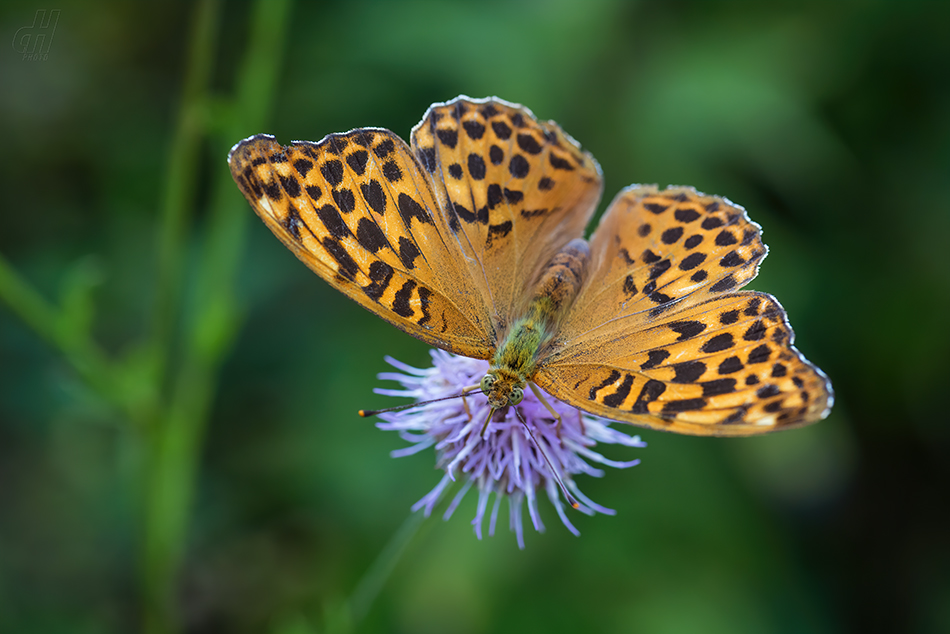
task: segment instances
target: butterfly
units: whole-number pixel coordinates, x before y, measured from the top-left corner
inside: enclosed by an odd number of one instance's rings
[[[492,361],[480,387],[495,410],[518,404],[526,388],[535,386],[585,412],[644,427],[692,435],[751,435],[804,425],[826,417],[834,401],[830,380],[793,346],[794,335],[781,304],[769,294],[738,290],[755,277],[767,249],[744,209],[722,197],[706,195],[691,188],[633,184],[616,195],[588,241],[582,237],[603,191],[600,165],[553,121],[541,122],[527,108],[496,98],[460,98],[432,105],[411,133],[411,145],[387,129],[365,128],[282,146],[271,135],[255,135],[233,146],[228,159],[234,180],[259,217],[298,258],[335,288],[396,327],[429,344],[457,354]]]

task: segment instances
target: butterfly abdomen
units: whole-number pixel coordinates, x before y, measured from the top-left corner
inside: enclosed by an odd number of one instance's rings
[[[571,304],[577,295],[584,280],[590,253],[588,243],[582,239],[574,239],[558,252],[543,271],[534,291],[531,307],[538,310],[554,324]]]
[[[582,239],[574,239],[557,253],[543,270],[532,294],[532,298],[520,318],[516,319],[496,353],[491,366],[514,372],[525,382],[534,373],[540,351],[556,332],[558,324],[577,295],[584,280],[589,254],[588,243]]]

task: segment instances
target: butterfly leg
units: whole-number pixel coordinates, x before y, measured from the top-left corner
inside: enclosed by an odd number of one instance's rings
[[[541,392],[534,383],[529,381],[528,384],[534,394],[544,406],[552,415],[556,421],[556,432],[559,439],[560,435],[562,423],[562,419],[559,413],[550,405]]]
[[[470,391],[480,390],[480,383],[475,385],[469,386],[462,389],[461,396],[463,407],[467,415],[469,422],[472,418],[472,415],[465,397]]]
[[[505,406],[499,409],[491,408],[487,419],[481,429],[480,435],[483,439],[490,423],[494,420],[497,422],[504,421],[509,410],[509,406]]]

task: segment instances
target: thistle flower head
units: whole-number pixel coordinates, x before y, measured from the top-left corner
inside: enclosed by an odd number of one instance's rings
[[[452,481],[462,479],[462,486],[445,511],[444,518],[449,519],[472,486],[478,490],[477,512],[472,522],[477,537],[481,539],[485,516],[489,517],[488,535],[493,535],[502,498],[509,500],[510,528],[515,532],[519,547],[524,548],[524,534],[521,509],[525,500],[534,530],[545,530],[538,511],[538,491],[546,493],[563,524],[575,535],[580,534],[567,517],[556,479],[551,472],[552,466],[579,504],[578,510],[588,515],[597,513],[614,514],[613,510],[597,504],[581,493],[572,477],[578,473],[600,477],[605,473],[590,463],[625,469],[638,464],[639,460],[620,462],[609,460],[592,449],[598,442],[641,448],[647,445],[637,436],[630,436],[610,427],[611,421],[588,415],[545,394],[545,399],[562,418],[560,429],[551,413],[529,388],[518,405],[496,414],[486,426],[490,411],[486,397],[478,392],[463,397],[427,403],[403,411],[380,413],[379,429],[397,431],[411,446],[391,452],[393,457],[407,456],[435,446],[437,466],[446,473],[437,486],[414,505],[413,510],[423,509],[429,516]],[[402,389],[375,389],[378,394],[413,398],[419,402],[459,395],[466,388],[479,384],[489,367],[488,362],[454,355],[440,350],[432,350],[433,366],[426,369],[413,368],[387,356],[386,361],[400,372],[380,373],[379,379],[400,382]],[[494,501],[490,513],[487,506],[493,493]],[[534,439],[529,435],[525,425],[531,429]]]

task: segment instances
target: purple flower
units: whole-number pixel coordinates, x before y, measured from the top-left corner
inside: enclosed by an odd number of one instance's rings
[[[533,526],[539,533],[545,530],[538,512],[537,491],[544,490],[564,525],[575,535],[580,534],[567,517],[558,486],[547,462],[511,406],[501,421],[494,420],[484,427],[490,411],[486,397],[479,392],[464,397],[433,402],[397,412],[380,413],[379,429],[396,431],[412,445],[392,452],[393,457],[408,456],[434,445],[437,456],[437,466],[446,473],[437,486],[412,507],[413,511],[423,508],[426,516],[430,515],[443,493],[458,476],[465,478],[462,486],[446,510],[443,518],[448,520],[473,484],[478,491],[477,511],[472,523],[479,540],[491,495],[496,495],[489,516],[488,534],[493,535],[502,498],[507,496],[509,503],[510,527],[516,534],[519,547],[524,548],[521,507],[525,499]],[[615,511],[594,503],[578,489],[573,476],[581,473],[599,477],[604,473],[589,463],[597,463],[618,468],[632,467],[640,461],[618,462],[609,460],[591,449],[599,442],[641,448],[647,445],[637,436],[630,436],[610,427],[611,421],[586,414],[545,394],[547,401],[561,416],[563,422],[559,434],[554,417],[529,389],[525,389],[523,402],[516,406],[566,487],[579,503],[578,510],[588,515],[600,513],[613,515]],[[432,350],[433,367],[420,370],[388,357],[386,361],[401,372],[379,373],[378,379],[395,381],[403,385],[401,390],[375,389],[376,393],[425,401],[458,395],[467,387],[477,385],[488,369],[488,362],[454,355],[440,350]]]

